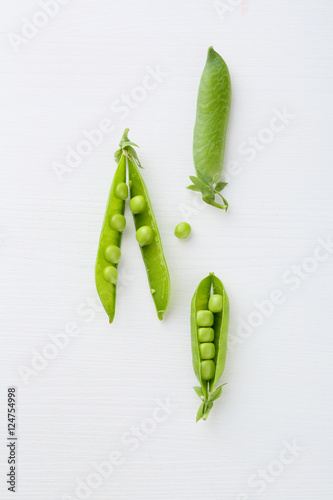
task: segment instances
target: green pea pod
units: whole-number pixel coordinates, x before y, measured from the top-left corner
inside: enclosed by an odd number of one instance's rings
[[[203,200],[210,205],[227,210],[228,204],[220,193],[227,184],[219,182],[222,171],[227,128],[229,117],[231,101],[231,86],[229,70],[221,56],[210,46],[208,52],[206,64],[200,82],[197,103],[197,108],[193,142],[193,157],[197,177],[190,176],[193,185],[187,186],[189,190],[201,192]],[[215,194],[221,197],[223,204],[215,203]]]
[[[146,270],[149,284],[159,320],[163,320],[163,316],[168,304],[170,291],[170,281],[168,269],[163,251],[161,239],[148,192],[142,177],[136,165],[140,165],[137,158],[133,158],[128,152],[128,165],[130,192],[131,201],[136,197],[142,197],[145,202],[145,209],[137,213],[133,212],[134,223],[137,231],[137,239],[141,228],[151,228],[152,232],[152,237],[150,243],[140,246]]]
[[[106,250],[113,246],[120,249],[122,232],[115,229],[110,226],[110,219],[115,213],[124,216],[125,208],[125,201],[115,195],[115,191],[118,185],[126,182],[126,159],[125,155],[121,155],[112,183],[100,237],[95,269],[95,279],[97,291],[104,308],[109,317],[110,324],[112,323],[115,314],[116,292],[116,283],[110,281],[107,271],[111,268],[118,269],[118,262],[111,262]]]
[[[197,416],[197,421],[201,419],[206,420],[213,406],[213,402],[221,396],[223,385],[214,390],[216,384],[222,375],[224,370],[226,357],[229,316],[229,301],[222,282],[212,273],[201,281],[196,290],[192,299],[191,308],[191,338],[192,356],[194,372],[200,384],[200,387],[194,387],[195,391],[202,401]],[[216,310],[210,304],[210,299],[212,295],[218,298],[220,304]],[[217,312],[212,313],[210,309]],[[203,336],[207,336],[206,340]]]

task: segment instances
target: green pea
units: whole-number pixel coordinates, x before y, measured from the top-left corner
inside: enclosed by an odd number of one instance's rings
[[[215,373],[215,364],[213,360],[205,360],[201,362],[201,375],[203,380],[211,380],[213,377]]]
[[[205,327],[198,329],[198,338],[199,342],[212,342],[214,339],[214,332],[213,328]]]
[[[213,325],[214,321],[214,317],[212,312],[208,310],[201,310],[197,312],[197,318],[196,316],[197,321],[197,325],[200,326],[205,327],[209,327]]]
[[[136,234],[136,238],[138,242],[141,247],[152,244],[153,238],[153,231],[151,227],[149,226],[142,226],[137,230]]]
[[[201,359],[211,359],[215,357],[215,346],[213,343],[209,342],[210,343],[201,343],[200,346],[200,351]]]
[[[136,195],[138,196],[134,196],[130,201],[130,210],[131,210],[133,214],[138,214],[144,212],[146,209],[147,204],[145,198],[141,195]]]
[[[111,216],[110,221],[110,226],[111,228],[120,232],[121,232],[125,229],[126,225],[126,221],[125,217],[121,214],[118,213]]]
[[[213,294],[210,298],[208,304],[208,309],[214,313],[216,313],[221,312],[223,307],[223,302],[222,295],[218,294]]]
[[[118,272],[116,268],[112,266],[107,266],[104,270],[103,275],[106,281],[107,281],[114,284],[117,282],[118,278]]]
[[[175,228],[174,233],[176,237],[180,239],[184,239],[188,237],[190,235],[191,231],[191,225],[186,222],[180,222]]]
[[[126,200],[128,197],[128,187],[126,183],[122,182],[118,184],[115,190],[115,196],[120,199],[122,200]]]
[[[107,261],[115,264],[118,263],[121,257],[121,252],[120,248],[114,245],[111,245],[107,247],[104,254],[105,258]]]

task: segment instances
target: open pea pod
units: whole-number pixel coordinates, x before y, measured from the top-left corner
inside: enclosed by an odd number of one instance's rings
[[[221,396],[223,385],[214,390],[216,384],[222,375],[224,370],[226,357],[229,316],[229,301],[222,282],[212,273],[211,273],[199,283],[191,302],[191,340],[193,367],[196,376],[200,384],[200,387],[194,387],[195,391],[202,401],[197,414],[197,421],[201,419],[206,420],[213,406],[213,402]]]
[[[158,317],[161,321],[168,304],[170,291],[170,281],[168,269],[164,255],[160,236],[147,189],[138,169],[141,165],[135,149],[136,145],[128,139],[128,129],[125,130],[119,145],[120,149],[114,155],[118,166],[113,179],[100,238],[95,270],[95,278],[97,290],[102,303],[109,317],[110,324],[113,320],[115,312],[116,290],[116,284],[118,277],[118,263],[121,256],[120,247],[122,232],[125,228],[126,222],[124,215],[125,209],[125,201],[128,196],[128,187],[126,183],[126,168],[129,168],[129,182],[131,198],[130,203],[130,208],[133,214],[136,230],[136,238],[140,246],[147,273],[151,293],[156,307]]]
[[[221,192],[227,184],[219,181],[222,172],[226,135],[231,103],[231,82],[228,68],[221,56],[211,46],[208,51],[206,64],[201,77],[198,94],[196,117],[193,140],[193,154],[194,164],[197,176],[190,176],[192,183],[187,189],[200,192],[204,201],[213,206],[227,210],[228,204]],[[219,195],[223,202],[222,204],[215,201],[215,195]]]
[[[120,249],[122,234],[123,233],[110,224],[111,217],[116,214],[124,217],[125,207],[125,200],[116,196],[116,190],[119,185],[126,182],[126,159],[125,155],[121,155],[111,186],[100,237],[95,268],[95,279],[97,291],[103,306],[109,317],[109,322],[112,323],[115,313],[117,272],[118,264],[118,255],[115,256],[117,248],[120,257]]]
[[[146,269],[150,289],[157,313],[159,319],[162,320],[169,301],[170,287],[170,278],[164,254],[160,235],[147,189],[142,177],[137,167],[140,163],[137,157],[133,157],[132,153],[128,151],[128,167],[131,204],[137,200],[142,202],[142,209],[137,213],[134,207],[133,215],[135,227],[137,231],[137,237]],[[145,230],[149,240],[147,245],[140,237],[140,233],[145,237]]]

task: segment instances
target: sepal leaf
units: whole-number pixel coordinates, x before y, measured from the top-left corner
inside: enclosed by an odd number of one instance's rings
[[[211,193],[211,188],[201,180],[195,176],[190,176],[190,179],[193,183],[200,191],[203,195],[207,195]]]
[[[218,192],[222,191],[227,185],[229,183],[223,182],[218,182],[215,187],[215,191]]]
[[[224,385],[226,385],[227,384],[223,384],[220,386],[210,394],[209,399],[210,402],[212,402],[218,399],[222,394],[222,389]]]
[[[197,177],[195,176],[190,176],[190,179],[193,183],[193,185],[187,186],[187,189],[197,192],[201,192],[203,201],[211,205],[224,210],[228,210],[228,204],[226,200],[222,196],[219,191],[220,191],[228,184],[221,182],[217,183],[215,187],[215,192],[213,187],[207,184]],[[217,194],[223,199],[224,205],[218,204],[215,200],[215,195]]]
[[[114,158],[117,163],[119,163],[120,159],[122,155],[122,149],[117,150],[114,154]]]
[[[204,411],[205,403],[202,403],[199,408],[196,416],[196,422],[198,422],[202,417],[203,419]]]
[[[201,398],[202,397],[204,397],[203,391],[201,387],[197,386],[193,387],[193,388],[198,396]]]
[[[123,140],[125,141],[121,141],[121,145],[122,149],[127,148],[129,146],[139,147],[138,145],[129,140]]]
[[[139,167],[142,168],[141,164],[135,149],[133,148],[135,147],[139,147],[138,145],[129,140],[128,135],[129,129],[127,128],[124,132],[121,140],[119,144],[120,148],[114,155],[117,162],[119,162],[122,153],[126,156],[132,161]]]
[[[201,192],[200,189],[193,185],[189,185],[188,187],[187,185],[187,189],[197,192]]]

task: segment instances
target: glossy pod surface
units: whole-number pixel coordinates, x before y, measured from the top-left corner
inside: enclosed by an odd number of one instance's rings
[[[170,281],[169,274],[163,250],[160,235],[146,186],[135,162],[129,156],[128,161],[128,166],[131,204],[135,207],[133,215],[135,227],[137,231],[137,237],[146,269],[149,284],[159,320],[162,320],[163,316],[168,304],[170,291]],[[137,206],[140,206],[140,212],[137,211]],[[133,204],[134,199],[137,203]]]
[[[201,398],[203,402],[200,407],[197,416],[197,421],[201,418],[206,420],[215,400],[222,394],[222,385],[214,391],[215,386],[222,375],[224,370],[227,350],[227,341],[229,317],[229,303],[228,298],[222,283],[214,274],[211,274],[201,281],[192,299],[191,308],[191,336],[192,356],[194,372],[201,386],[194,389]]]
[[[211,46],[208,50],[207,59],[200,82],[198,94],[196,117],[193,140],[193,158],[197,177],[191,176],[193,184],[189,189],[201,192],[204,201],[219,208],[228,209],[227,201],[219,194],[227,183],[218,182],[222,171],[225,147],[225,142],[231,103],[231,84],[229,70],[221,56]],[[215,194],[222,198],[223,204],[215,203]]]
[[[104,308],[109,317],[110,324],[112,323],[115,314],[116,292],[117,268],[121,253],[120,250],[122,231],[117,230],[117,225],[112,223],[116,215],[116,221],[122,221],[121,227],[123,226],[125,207],[125,201],[116,195],[116,191],[119,184],[126,182],[126,158],[122,155],[117,168],[112,183],[100,237],[95,269],[95,279],[97,291]]]

